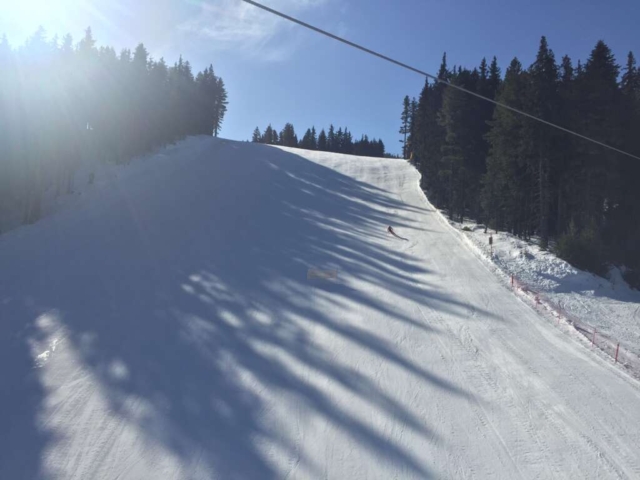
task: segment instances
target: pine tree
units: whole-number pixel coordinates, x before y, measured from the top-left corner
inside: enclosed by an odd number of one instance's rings
[[[225,86],[222,78],[218,77],[216,80],[213,113],[213,128],[214,136],[217,137],[222,125],[228,106],[228,98]]]
[[[327,136],[324,129],[322,129],[318,137],[318,144],[317,146],[318,150],[323,151],[328,151],[328,141]]]
[[[457,89],[449,88],[444,93],[442,109],[439,115],[439,122],[446,132],[445,141],[441,148],[441,166],[438,172],[439,181],[443,184],[446,195],[443,205],[449,210],[449,214],[452,219],[457,215],[461,221],[471,206],[473,198],[477,197],[478,180],[481,173],[477,164],[485,161],[479,144],[484,141],[482,137],[482,132],[478,130],[477,123],[479,102],[474,99],[469,99],[467,94]],[[460,70],[451,80],[453,84],[457,85],[476,92],[479,80],[478,72],[472,72],[468,70]]]
[[[633,52],[629,51],[627,58],[627,62],[621,80],[621,88],[622,94],[635,101],[638,101],[638,94],[640,91],[639,73],[636,65],[636,61]]]
[[[555,167],[560,140],[558,132],[538,122],[528,122],[527,137],[523,138],[523,142],[530,142],[532,160],[531,173],[536,176],[537,190],[537,207],[535,211],[538,218],[538,233],[540,237],[540,244],[542,248],[547,248],[549,237],[550,209],[551,205],[551,177],[556,177],[551,170]],[[537,117],[556,124],[560,118],[560,111],[559,82],[558,71],[553,52],[549,47],[543,35],[536,59],[529,69],[530,74],[529,101],[531,102],[528,110]]]
[[[623,117],[623,122],[626,127],[626,134],[624,143],[635,152],[640,152],[640,139],[637,134],[640,129],[640,71],[636,66],[636,62],[633,52],[628,52],[627,61],[621,78],[620,89],[622,96],[623,108],[621,113]]]
[[[530,184],[527,180],[527,167],[529,159],[521,140],[527,127],[525,118],[507,109],[495,108],[491,128],[488,137],[490,150],[487,162],[487,172],[483,181],[483,206],[490,225],[496,229],[506,230],[518,235],[525,235],[528,230],[527,222],[530,198]],[[502,87],[497,100],[515,108],[524,109],[528,86],[528,76],[518,59],[514,58],[507,69]]]
[[[310,145],[310,149],[315,150],[318,148],[318,143],[316,131],[314,126],[313,125],[311,130]]]
[[[352,154],[353,152],[353,140],[352,135],[348,130],[346,127],[345,128],[342,139],[342,152],[346,154]]]
[[[10,58],[12,54],[11,47],[8,41],[6,34],[3,34],[2,38],[0,41],[0,62],[7,63]]]
[[[311,129],[307,129],[301,141],[300,142],[300,148],[307,149],[313,149],[312,144],[313,144],[312,139],[312,134]]]
[[[85,28],[85,34],[83,38],[79,43],[77,49],[78,54],[82,57],[87,58],[92,55],[93,51],[94,51],[96,42],[93,36],[91,27]]]
[[[336,152],[338,146],[336,141],[336,137],[333,124],[331,124],[329,128],[328,134],[327,137],[327,151],[334,152]]]
[[[252,142],[257,143],[261,143],[262,141],[262,137],[260,131],[258,127],[256,127],[253,133],[252,138]]]
[[[416,120],[416,129],[415,152],[422,177],[422,186],[427,192],[431,201],[437,206],[441,206],[446,196],[446,190],[439,178],[439,172],[441,171],[442,147],[445,141],[445,130],[438,120],[438,115],[442,107],[442,102],[445,85],[438,83],[431,85],[426,81],[419,99]],[[445,52],[437,77],[448,81],[451,75],[447,68],[447,61]]]
[[[341,128],[340,126],[335,135],[335,144],[334,151],[339,153],[343,153],[344,151],[344,142],[342,126]]]
[[[265,129],[265,130],[262,136],[263,142],[264,143],[269,144],[273,144],[273,130],[271,124],[269,124]]]
[[[361,156],[370,156],[370,143],[367,135],[362,135],[360,140],[356,141],[354,145],[354,154]]]
[[[600,40],[596,45],[584,67],[584,72],[577,80],[579,110],[578,131],[590,137],[616,146],[620,144],[624,129],[621,124],[620,107],[622,100],[617,81],[619,68],[609,47]],[[616,178],[619,171],[620,157],[614,153],[584,142],[577,143],[578,155],[584,160],[581,169],[585,177],[582,183],[581,202],[583,208],[582,219],[578,223],[578,229],[593,224],[598,231],[602,226],[603,214],[608,203],[619,195],[619,178]]]
[[[558,235],[568,230],[570,223],[570,212],[575,210],[571,203],[576,185],[576,179],[572,165],[576,139],[570,136],[559,137],[558,153],[555,159],[556,165],[555,174],[556,192],[555,211],[551,213],[555,218],[554,234]],[[560,80],[558,88],[559,102],[559,124],[567,128],[575,129],[577,124],[576,109],[576,97],[575,72],[570,58],[565,55],[562,59],[559,71]]]
[[[298,140],[293,125],[290,123],[286,123],[280,135],[280,144],[284,146],[291,147],[298,147]]]
[[[613,243],[612,249],[616,251],[615,261],[630,267],[628,279],[632,281],[636,287],[640,287],[640,252],[637,247],[640,243],[640,191],[637,187],[637,180],[640,176],[640,162],[629,158],[620,158],[621,166],[621,189],[624,193],[620,197],[620,204],[617,209],[616,215],[612,222],[614,225],[609,236],[619,241]],[[640,102],[640,71],[636,66],[636,61],[633,53],[629,52],[621,80],[620,87],[623,99],[622,119],[625,127],[624,146],[637,155],[640,155]]]
[[[399,141],[403,144],[402,151],[403,158],[408,159],[407,136],[409,135],[410,131],[411,105],[410,100],[408,95],[406,95],[403,101],[403,109],[401,115],[401,126],[399,132],[404,137]]]
[[[409,129],[406,146],[407,150],[405,157],[412,158],[415,146],[416,124],[416,119],[418,108],[418,103],[414,97],[411,101],[410,105],[409,114]]]
[[[494,55],[489,70],[489,75],[487,85],[487,94],[491,99],[495,98],[501,84],[500,68],[498,66],[497,59]]]

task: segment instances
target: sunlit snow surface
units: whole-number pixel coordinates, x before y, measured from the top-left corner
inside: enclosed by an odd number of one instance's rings
[[[0,237],[0,479],[64,479],[431,478],[640,478],[640,390],[637,382],[546,321],[513,294],[428,203],[418,186],[418,172],[402,160],[361,158],[204,138],[193,138],[124,167],[97,166],[94,184],[76,182],[77,193],[53,206],[58,211],[32,226],[18,228]],[[389,224],[407,242],[388,235]],[[309,275],[309,270],[337,273],[333,275]]]

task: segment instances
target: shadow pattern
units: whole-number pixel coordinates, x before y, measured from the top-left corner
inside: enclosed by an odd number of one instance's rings
[[[318,326],[455,396],[470,398],[469,391],[408,360],[383,336],[335,317],[335,309],[358,307],[380,313],[419,330],[437,335],[437,329],[399,312],[372,292],[382,290],[435,310],[464,313],[468,308],[428,282],[429,270],[412,254],[401,251],[385,230],[388,224],[417,235],[420,228],[406,214],[420,209],[403,204],[392,193],[286,151],[262,145],[245,145],[239,149],[204,138],[178,169],[129,182],[124,180],[109,202],[46,220],[0,242],[0,321],[1,344],[0,478],[65,478],[74,464],[50,465],[48,454],[68,444],[63,426],[47,422],[52,416],[51,397],[89,375],[107,402],[110,414],[135,427],[143,443],[161,447],[184,465],[183,479],[199,473],[226,479],[277,478],[281,476],[261,446],[272,445],[293,456],[297,445],[265,420],[263,391],[295,397],[371,452],[415,477],[427,478],[434,474],[425,463],[331,400],[330,396],[301,372],[331,381],[427,439],[438,439],[433,430],[380,386],[352,366],[334,360],[336,354],[313,335]],[[35,368],[33,346],[47,341],[38,320],[54,312],[65,341],[60,348],[74,351],[78,365],[64,369],[64,378],[54,377],[61,358],[56,351],[42,368]],[[306,277],[309,267],[338,269],[341,281],[310,284]],[[94,457],[90,479],[107,464],[107,453]],[[321,476],[322,467],[303,457],[298,460],[310,472]],[[83,452],[67,452],[73,459]]]

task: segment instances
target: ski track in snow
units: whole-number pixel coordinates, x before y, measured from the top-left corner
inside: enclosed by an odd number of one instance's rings
[[[190,139],[132,166],[115,181],[103,182],[99,174],[79,200],[36,224],[0,236],[0,479],[92,479],[400,478],[603,479],[640,478],[640,384],[543,319],[504,285],[429,204],[420,190],[418,173],[403,160],[352,157],[199,137]],[[307,278],[309,269],[339,272],[337,279]],[[408,242],[387,234],[388,225]]]

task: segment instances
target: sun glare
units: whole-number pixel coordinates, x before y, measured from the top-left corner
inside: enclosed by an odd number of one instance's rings
[[[62,35],[68,32],[58,30],[65,27],[65,19],[69,17],[73,0],[28,0],[24,1],[0,0],[2,14],[6,23],[12,27],[17,35],[26,37],[34,33],[40,26],[44,27],[50,35],[57,34]]]

